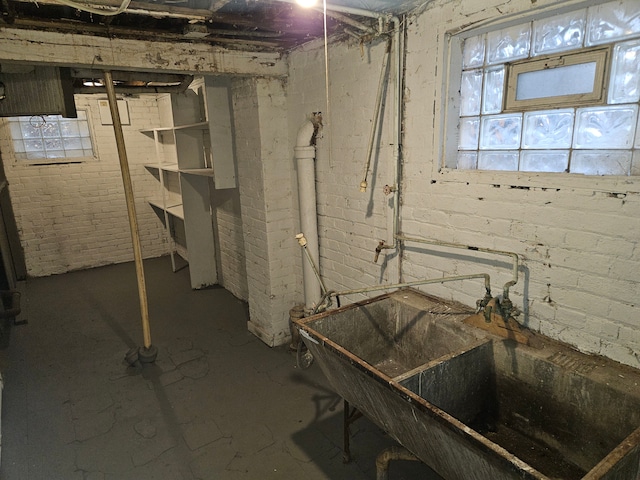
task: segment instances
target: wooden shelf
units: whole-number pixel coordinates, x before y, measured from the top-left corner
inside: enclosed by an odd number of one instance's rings
[[[153,199],[153,198],[147,200],[150,205],[161,210],[164,210],[164,206],[162,200],[163,199]]]
[[[155,163],[157,164],[145,164],[144,166],[149,169],[153,169],[157,170],[159,169],[164,171],[175,172],[179,172],[178,165],[176,164],[159,164]]]
[[[212,186],[213,168],[201,168],[211,164],[211,137],[209,121],[195,121],[209,115],[205,98],[207,94],[204,82],[198,91],[192,90],[160,97],[158,101],[159,113],[164,120],[163,125],[174,125],[141,130],[141,133],[151,137],[155,143],[156,163],[144,165],[157,181],[159,191],[154,198],[148,200],[162,221],[171,256],[173,271],[177,270],[176,257],[194,260],[189,266],[189,274],[192,288],[197,289],[216,284],[218,280],[217,274],[215,233],[213,227],[210,190]],[[226,136],[230,135],[230,128],[225,130]]]
[[[181,204],[170,207],[167,207],[166,212],[167,210],[167,213],[173,216],[182,220],[184,220],[184,211],[183,206],[184,205]]]
[[[160,210],[165,211],[169,214],[180,219],[184,220],[184,212],[183,205],[179,203],[173,202],[166,205],[163,205],[162,199],[149,199],[148,203],[154,207]]]
[[[144,129],[140,130],[141,133],[148,134],[152,134],[155,132],[161,133],[164,132],[171,132],[183,130],[196,129],[208,129],[210,125],[206,122],[200,122],[189,124],[167,127],[159,127],[148,129]]]
[[[184,174],[191,175],[205,176],[212,177],[214,176],[214,172],[213,169],[209,168],[202,168],[200,169],[180,169],[179,171]]]

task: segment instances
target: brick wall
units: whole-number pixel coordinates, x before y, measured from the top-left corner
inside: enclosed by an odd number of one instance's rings
[[[533,329],[589,352],[603,355],[636,367],[640,366],[639,281],[640,183],[634,178],[621,179],[567,175],[537,175],[531,178],[518,174],[482,172],[441,172],[439,158],[442,145],[443,74],[447,69],[444,52],[446,32],[478,22],[508,17],[532,9],[530,1],[488,2],[479,0],[466,2],[431,2],[426,11],[410,19],[408,25],[406,97],[404,128],[401,229],[407,235],[516,252],[522,261],[518,284],[511,290],[514,303],[525,312],[517,319]],[[394,252],[388,252],[389,267],[372,262],[376,240],[389,238],[387,198],[380,193],[380,187],[391,180],[390,126],[383,129],[379,163],[374,173],[376,186],[364,196],[358,192],[382,52],[380,44],[365,48],[364,57],[357,45],[338,45],[330,47],[331,89],[331,118],[318,147],[318,202],[322,275],[330,289],[351,288],[388,281],[393,273]],[[507,258],[408,244],[402,253],[401,278],[406,281],[460,274],[490,272],[494,294],[501,294],[503,284],[511,279],[511,266]],[[307,111],[325,110],[322,48],[313,44],[290,54],[289,104],[290,136]],[[473,305],[483,295],[482,280],[423,287],[427,292]],[[551,1],[537,1],[536,9],[558,4]]]
[[[295,233],[291,216],[292,204],[293,147],[289,144],[287,132],[284,86],[279,79],[249,79],[235,81],[233,95],[239,186],[250,316],[249,329],[270,346],[284,344],[289,338],[288,312],[298,295],[297,282],[293,267],[293,257],[296,250]]]
[[[392,196],[384,196],[383,189],[385,184],[393,184],[393,156],[391,114],[389,107],[384,110],[384,120],[369,171],[368,188],[364,194],[359,191],[365,163],[385,44],[380,41],[361,49],[359,44],[351,42],[331,46],[329,51],[330,103],[327,113],[325,86],[324,50],[321,43],[312,43],[290,55],[290,74],[287,93],[290,137],[295,139],[295,133],[306,117],[317,110],[323,112],[324,128],[317,143],[316,162],[316,185],[318,201],[318,223],[321,273],[327,289],[337,291],[397,281],[397,255],[382,255],[378,263],[374,264],[375,249],[381,239],[391,243]],[[302,252],[296,252],[296,270],[301,271]],[[391,101],[391,88],[386,97],[387,106]],[[342,302],[358,299],[358,297],[344,297]],[[299,225],[298,211],[294,215],[295,223]]]
[[[0,149],[25,256],[29,276],[41,276],[132,260],[133,256],[123,188],[112,125],[101,125],[96,96],[79,96],[75,98],[78,109],[87,109],[94,137],[94,147],[98,158],[82,163],[36,166],[15,160],[7,128],[0,126]],[[153,161],[155,153],[153,139],[139,133],[140,129],[158,125],[159,119],[155,96],[128,99],[128,103],[131,125],[123,127],[135,196],[143,255],[148,258],[166,253],[160,222],[144,198],[153,195],[157,183],[143,165]]]
[[[234,189],[211,190],[212,205],[214,209],[217,228],[218,246],[218,253],[220,260],[218,276],[219,283],[237,297],[244,300],[248,300],[248,290],[242,219],[241,212],[239,188]]]

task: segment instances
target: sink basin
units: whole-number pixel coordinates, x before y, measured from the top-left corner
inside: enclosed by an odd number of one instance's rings
[[[523,345],[491,335],[462,321],[470,313],[464,307],[423,295],[413,290],[403,290],[296,321],[308,347],[337,393],[446,479],[470,480],[531,479],[640,480],[640,371],[600,357],[589,356],[547,338],[539,337],[535,347]]]
[[[340,351],[365,362],[386,376],[394,377],[405,373],[430,361],[459,350],[466,345],[475,345],[480,337],[457,322],[445,322],[445,318],[464,318],[471,313],[468,307],[452,304],[445,304],[438,300],[410,291],[406,291],[401,295],[387,295],[377,298],[371,302],[364,302],[313,317],[313,322],[304,322],[313,328],[313,331],[324,339],[329,341]]]
[[[550,357],[545,357],[550,352],[522,347],[512,342],[495,340],[433,366],[400,381],[402,385],[514,455],[550,478],[581,479],[628,437],[640,426],[640,400],[638,393],[637,377],[629,382],[621,371],[611,371],[611,364],[577,353],[558,345]]]

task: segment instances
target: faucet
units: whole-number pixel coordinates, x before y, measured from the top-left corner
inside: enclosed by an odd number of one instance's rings
[[[491,322],[491,313],[493,306],[489,304],[493,299],[490,289],[486,287],[486,292],[484,297],[476,301],[476,313],[483,311],[486,324]]]
[[[374,263],[377,263],[379,258],[379,256],[385,245],[385,241],[379,241],[378,245],[375,250]]]
[[[502,303],[497,297],[494,299],[490,298],[490,292],[487,293],[484,298],[476,302],[477,306],[477,312],[482,311],[486,323],[491,323],[491,317],[494,312],[500,314],[504,321],[507,323],[510,317],[519,315],[521,313],[518,308],[514,306],[512,302],[508,296],[503,297]]]

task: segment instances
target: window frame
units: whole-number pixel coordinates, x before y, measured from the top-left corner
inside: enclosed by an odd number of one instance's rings
[[[16,152],[15,144],[10,125],[10,119],[29,116],[27,115],[21,115],[8,118],[5,124],[8,132],[8,136],[13,153],[14,162],[21,165],[54,165],[75,164],[89,162],[97,160],[98,156],[96,138],[91,119],[91,108],[78,108],[77,111],[81,111],[85,113],[85,120],[87,124],[88,134],[91,144],[92,155],[86,155],[75,157],[66,157],[49,158],[45,157],[37,158],[26,158],[26,152]],[[54,116],[59,117],[59,114],[47,114],[42,117]],[[66,120],[80,120],[77,118],[67,118],[61,117]],[[69,137],[60,136],[61,140]],[[33,115],[30,117],[40,117],[40,115]],[[19,157],[25,155],[23,159]]]
[[[448,25],[439,32],[444,40],[438,66],[443,75],[436,90],[438,94],[433,100],[435,110],[439,112],[434,123],[438,140],[434,150],[436,160],[433,164],[433,181],[463,185],[491,185],[495,187],[557,190],[565,188],[578,189],[596,189],[601,192],[640,192],[640,172],[637,159],[635,170],[629,176],[607,175],[602,176],[552,172],[500,171],[461,169],[456,168],[458,149],[458,138],[457,134],[461,101],[460,91],[463,66],[463,45],[466,40],[496,30],[504,29],[519,24],[538,20],[600,5],[599,0],[585,0],[569,5],[561,5],[553,4],[489,20],[478,25],[471,26],[461,23],[457,25]],[[634,157],[640,159],[640,148],[636,145]],[[616,41],[624,42],[632,37],[622,37]],[[640,138],[640,122],[637,131],[637,138]],[[549,57],[561,53],[549,53]],[[598,46],[592,44],[591,48]]]
[[[534,57],[506,64],[504,105],[502,112],[509,113],[553,109],[576,106],[602,105],[606,104],[612,45],[608,45],[604,47],[596,47],[540,57]],[[519,75],[526,73],[542,71],[563,67],[596,62],[593,90],[589,93],[572,94],[521,100],[516,98]]]

